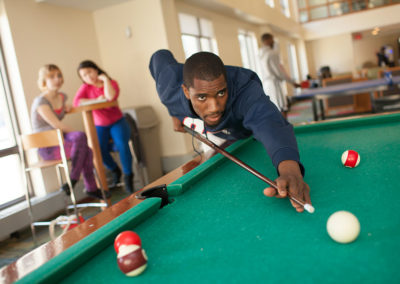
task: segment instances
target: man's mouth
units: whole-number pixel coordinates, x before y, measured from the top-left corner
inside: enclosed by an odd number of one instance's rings
[[[214,114],[206,115],[205,119],[207,123],[212,125],[216,123],[221,119],[222,115],[222,113],[218,113]]]

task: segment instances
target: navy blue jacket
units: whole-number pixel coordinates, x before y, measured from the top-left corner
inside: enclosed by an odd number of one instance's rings
[[[206,131],[224,139],[233,140],[246,138],[252,135],[263,144],[272,161],[273,165],[277,168],[280,162],[286,160],[293,160],[299,162],[303,174],[304,169],[300,162],[297,144],[294,134],[292,125],[287,122],[276,107],[264,93],[261,81],[253,71],[243,68],[230,66],[226,66],[228,97],[226,108],[220,123],[214,127],[205,126]],[[182,121],[188,117],[201,119],[193,110],[190,102],[185,96],[181,87],[183,80],[183,64],[179,64],[173,56],[171,52],[167,50],[159,50],[152,55],[149,66],[151,74],[156,82],[156,88],[159,96],[162,102],[167,108],[170,115],[176,117]]]

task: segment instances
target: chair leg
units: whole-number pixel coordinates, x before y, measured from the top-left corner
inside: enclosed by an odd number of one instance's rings
[[[57,179],[60,186],[60,188],[63,184],[62,176],[61,173],[61,169],[59,165],[56,166],[57,170],[56,172],[57,174]]]
[[[98,181],[99,185],[103,198],[103,199],[106,203],[108,208],[108,204],[106,196],[104,189],[104,187],[99,176],[95,167],[93,167],[93,171],[96,179]]]
[[[60,187],[64,184],[62,177],[61,170],[61,168],[58,164],[56,167],[57,171],[56,169],[58,183]],[[65,206],[65,214],[68,215],[69,215],[69,211],[67,210],[69,209],[68,198],[64,198]]]
[[[66,178],[67,182],[67,183],[70,189],[70,197],[71,199],[74,212],[74,213],[77,218],[78,223],[80,224],[81,222],[79,218],[78,213],[76,199],[74,191],[71,180],[69,174],[69,172],[67,168],[64,168]]]
[[[28,173],[25,170],[24,176],[26,177],[24,178],[25,184],[25,189],[26,189],[25,193],[25,197],[27,202],[28,208],[28,214],[30,218],[30,226],[32,234],[33,241],[36,246],[37,243],[36,232],[35,230],[33,213],[31,201],[30,197],[31,185],[30,185]]]

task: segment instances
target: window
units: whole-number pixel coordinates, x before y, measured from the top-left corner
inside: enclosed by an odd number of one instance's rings
[[[254,33],[248,31],[240,30],[239,29],[239,34],[238,36],[239,42],[242,61],[243,67],[246,68],[250,69],[259,74],[260,74],[260,71],[258,55],[258,47],[256,38]]]
[[[288,0],[280,0],[280,2],[281,10],[284,15],[289,18],[290,16],[290,9]]]
[[[198,18],[194,16],[187,14],[179,13],[179,20],[181,32],[181,36],[184,50],[186,58],[197,52],[204,51],[212,52],[218,54],[216,42],[214,39],[214,34],[212,25],[211,21],[202,18]]]
[[[298,2],[300,21],[302,23],[325,18],[329,17],[338,16],[367,9],[370,9],[383,6],[399,3],[399,0],[297,0]]]
[[[295,45],[291,43],[288,43],[287,47],[288,57],[289,61],[290,73],[293,79],[297,82],[301,81],[300,80],[299,71],[297,60],[297,57]]]
[[[23,200],[25,192],[22,175],[21,162],[17,143],[16,134],[18,133],[13,104],[8,84],[3,57],[3,51],[0,45],[0,178],[1,182],[0,193],[0,209],[4,208]]]
[[[274,8],[275,4],[274,6],[274,0],[265,0],[265,3],[269,6],[273,8]]]

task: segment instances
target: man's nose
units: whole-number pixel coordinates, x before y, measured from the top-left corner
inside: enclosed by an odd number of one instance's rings
[[[209,112],[219,112],[220,110],[220,105],[217,99],[213,98],[209,100],[208,108]]]

